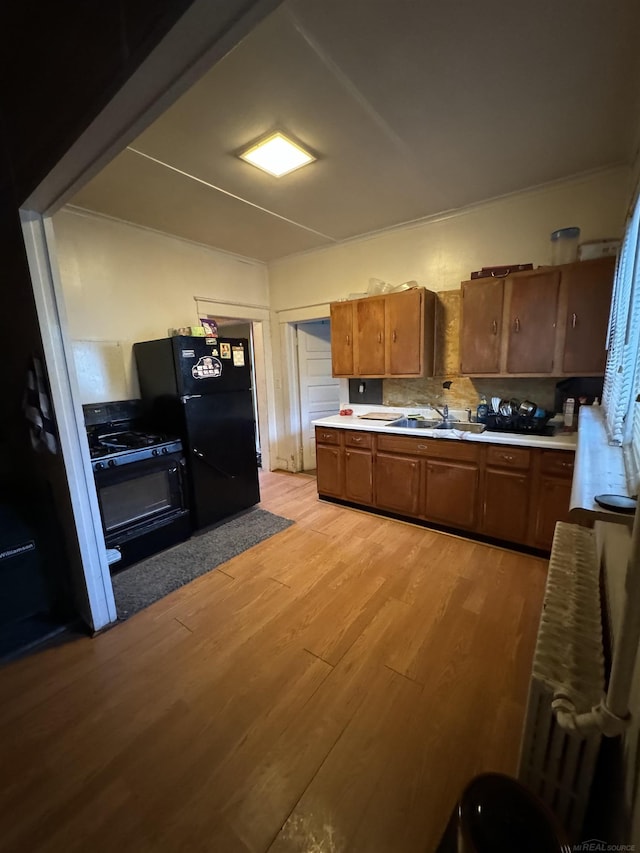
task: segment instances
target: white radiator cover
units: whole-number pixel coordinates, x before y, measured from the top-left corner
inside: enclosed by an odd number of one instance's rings
[[[558,522],[555,531],[533,665],[519,765],[519,779],[553,810],[571,837],[579,838],[584,818],[602,735],[598,733],[586,736],[566,731],[560,727],[551,708],[551,702],[559,693],[572,699],[578,713],[588,712],[603,699],[605,685],[598,558],[593,531],[576,525]]]

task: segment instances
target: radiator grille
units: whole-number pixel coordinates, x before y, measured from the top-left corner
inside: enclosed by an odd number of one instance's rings
[[[579,713],[586,712],[601,701],[604,691],[604,671],[598,561],[593,531],[572,524],[558,523],[555,532],[533,665],[519,767],[519,778],[554,811],[570,835],[577,839],[582,827],[601,739],[600,733],[587,736],[566,732],[558,724],[550,707],[557,690],[569,696]]]

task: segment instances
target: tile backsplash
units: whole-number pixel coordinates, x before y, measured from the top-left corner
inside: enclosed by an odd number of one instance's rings
[[[556,379],[544,379],[505,378],[497,379],[471,379],[451,374],[443,375],[426,379],[384,380],[383,391],[383,403],[387,406],[409,406],[422,407],[433,405],[440,407],[446,403],[450,408],[459,409],[473,408],[474,412],[483,394],[489,402],[493,395],[506,399],[531,400],[541,407],[550,411],[554,409]],[[446,390],[441,387],[446,380],[452,380],[451,388]]]
[[[459,344],[460,302],[460,290],[438,292],[436,307],[436,340],[435,377],[420,379],[383,379],[383,403],[389,406],[421,406],[446,404],[456,409],[476,408],[482,394],[489,400],[493,396],[499,396],[504,399],[527,399],[550,411],[554,409],[556,378],[475,378],[461,377],[458,372],[460,360]],[[442,383],[451,380],[451,389],[445,390]]]

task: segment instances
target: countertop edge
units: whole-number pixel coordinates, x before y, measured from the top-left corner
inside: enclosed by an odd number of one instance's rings
[[[336,428],[347,430],[357,430],[396,435],[402,435],[443,440],[470,441],[486,444],[496,444],[570,451],[576,451],[576,433],[562,434],[554,436],[539,436],[511,433],[501,433],[486,431],[482,433],[476,434],[451,430],[417,429],[390,427],[383,421],[366,421],[355,414],[351,416],[334,415],[312,421],[312,425]]]

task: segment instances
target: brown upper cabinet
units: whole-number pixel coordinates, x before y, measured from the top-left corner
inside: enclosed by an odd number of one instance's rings
[[[615,257],[599,259],[517,273],[502,280],[480,279],[462,283],[460,342],[461,361],[460,372],[467,375],[574,376],[603,374],[606,360],[606,337],[615,263]]]
[[[385,329],[385,311],[386,301],[384,297],[372,297],[359,300],[355,303],[355,321],[357,362],[358,375],[370,376],[381,375],[385,374],[385,346],[386,342]]]
[[[423,288],[343,302],[331,303],[332,372],[334,376],[379,378],[386,377],[420,377],[433,375],[434,363],[435,294]]]
[[[461,362],[460,373],[498,374],[500,370],[500,353],[501,347],[504,297],[504,280],[481,279],[473,282],[463,282],[462,287],[460,344]]]
[[[354,350],[353,341],[354,329],[352,304],[346,302],[338,302],[330,304],[332,355],[332,367],[334,376],[353,376],[354,362]]]
[[[615,258],[609,257],[590,262],[588,266],[584,263],[570,266],[563,272],[564,291],[562,295],[567,302],[561,306],[563,312],[565,329],[562,357],[562,368],[564,373],[574,375],[581,373],[589,375],[598,375],[604,373],[606,362],[606,339],[610,309],[615,262]]]

